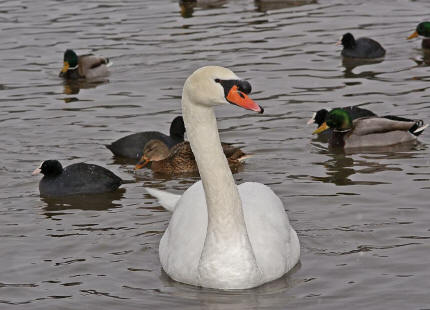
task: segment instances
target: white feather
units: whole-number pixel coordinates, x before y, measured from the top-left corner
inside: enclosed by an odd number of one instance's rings
[[[148,192],[148,194],[158,199],[158,200],[162,207],[163,207],[167,210],[173,212],[175,208],[175,206],[179,200],[181,196],[176,194],[170,193],[166,191],[159,190],[145,187],[144,189]]]
[[[426,124],[418,128],[414,131],[414,133],[418,133],[421,132],[426,129],[429,125],[430,124]]]

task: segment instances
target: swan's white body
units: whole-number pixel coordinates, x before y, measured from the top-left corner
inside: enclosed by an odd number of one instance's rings
[[[285,274],[299,261],[300,247],[297,235],[290,225],[282,203],[269,187],[258,183],[246,183],[236,186],[221,147],[215,117],[212,106],[227,104],[222,86],[215,83],[215,79],[230,80],[239,79],[230,70],[220,67],[204,67],[192,74],[185,83],[182,98],[183,115],[189,140],[198,165],[202,181],[195,183],[180,197],[160,191],[149,190],[150,193],[160,199],[173,213],[169,225],[160,242],[159,253],[162,266],[168,275],[177,281],[198,286],[221,289],[242,289],[255,287],[278,278]]]

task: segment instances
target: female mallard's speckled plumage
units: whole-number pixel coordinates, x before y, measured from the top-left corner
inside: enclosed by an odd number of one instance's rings
[[[385,49],[376,41],[372,39],[365,37],[355,39],[351,33],[345,33],[341,39],[338,43],[338,45],[343,44],[343,49],[341,53],[344,57],[369,59],[383,57],[385,54]]]
[[[422,120],[408,120],[402,117],[390,116],[389,118],[373,117],[364,117],[353,120],[347,112],[339,108],[330,111],[325,122],[314,132],[314,134],[322,132],[331,127],[333,130],[329,138],[329,147],[355,148],[378,147],[390,146],[397,144],[415,141],[417,136],[429,125],[424,125]]]
[[[78,56],[73,50],[69,49],[64,52],[64,64],[59,76],[68,79],[79,79],[84,78],[89,79],[93,79],[105,76],[109,74],[108,68],[111,64],[108,58],[102,56],[98,56],[91,54],[82,55]]]
[[[151,162],[151,169],[155,172],[166,174],[198,173],[198,169],[196,161],[189,142],[185,141],[174,146],[169,150],[166,145],[159,140],[154,139],[148,142],[145,147],[141,161],[136,166],[136,170],[144,167],[147,163]],[[222,143],[222,147],[230,167],[233,171],[237,170],[241,165],[242,161],[246,156],[240,149],[226,143]]]

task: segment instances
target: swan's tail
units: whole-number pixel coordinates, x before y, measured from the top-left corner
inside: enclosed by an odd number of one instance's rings
[[[151,188],[144,187],[144,188],[148,193],[150,195],[158,199],[158,200],[162,207],[163,207],[167,210],[173,212],[177,203],[182,195],[173,194],[168,192],[155,189]]]

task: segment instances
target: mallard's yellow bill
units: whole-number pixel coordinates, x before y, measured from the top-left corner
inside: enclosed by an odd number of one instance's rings
[[[62,68],[61,72],[64,73],[68,71],[69,67],[69,63],[68,62],[64,62],[63,68]]]
[[[413,33],[407,38],[408,40],[419,36],[418,32],[416,31]]]
[[[330,128],[328,126],[325,121],[321,126],[316,129],[312,134],[318,134]]]
[[[147,165],[150,161],[144,154],[140,160],[135,166],[135,170],[141,169]]]

